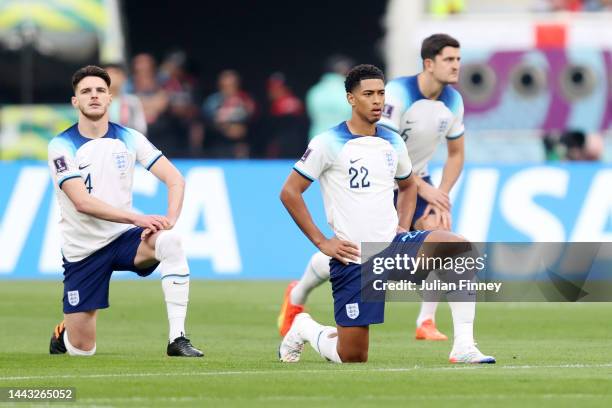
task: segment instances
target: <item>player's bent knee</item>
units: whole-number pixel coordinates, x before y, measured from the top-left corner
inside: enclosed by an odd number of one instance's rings
[[[466,238],[461,235],[449,231],[441,230],[435,230],[430,232],[430,234],[426,237],[425,241],[428,242],[470,242]]]
[[[182,240],[179,234],[171,230],[162,231],[157,238],[155,245],[155,258],[160,262],[167,259],[184,257],[184,252],[182,244]]]
[[[433,215],[427,215],[429,216],[424,216],[420,218],[415,222],[415,226],[417,230],[427,230],[431,231],[438,230],[448,230],[440,223],[436,221],[436,217]]]
[[[341,358],[342,363],[363,363],[367,362],[368,358],[368,351],[354,350],[349,352],[341,353],[339,351],[340,360]]]
[[[93,342],[75,340],[71,340],[67,330],[64,334],[64,342],[66,349],[67,353],[72,356],[93,356],[96,351],[96,345],[95,341]]]

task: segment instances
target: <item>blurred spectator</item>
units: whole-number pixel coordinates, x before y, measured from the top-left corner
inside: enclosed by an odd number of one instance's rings
[[[450,14],[457,14],[463,12],[465,8],[465,4],[463,0],[429,0],[429,12],[436,16],[446,16]]]
[[[545,134],[543,140],[546,153],[546,159],[549,161],[597,161],[601,160],[604,149],[604,144],[603,137],[598,133],[585,134],[585,132],[577,130],[567,130],[561,133],[553,132]]]
[[[582,11],[583,7],[583,0],[537,0],[534,6],[535,11],[548,12],[570,11],[573,12]]]
[[[179,51],[170,54],[164,61],[160,68],[160,75],[163,90],[167,93],[168,105],[167,117],[169,129],[176,142],[177,155],[197,157],[201,156],[203,152],[204,129],[200,117],[199,109],[196,104],[197,92],[197,81],[186,69],[187,59],[184,52]]]
[[[349,119],[351,115],[351,106],[347,103],[344,82],[347,73],[354,64],[351,60],[343,56],[334,56],[329,59],[327,63],[326,70],[319,82],[309,89],[306,96],[306,108],[311,124],[309,135],[310,139],[343,121]]]
[[[111,121],[136,130],[146,135],[147,131],[147,125],[142,104],[137,96],[124,92],[124,86],[127,78],[126,69],[122,64],[113,63],[104,65],[104,68],[108,73],[111,79],[110,94],[111,92],[113,100],[109,108],[109,117]]]
[[[270,158],[295,158],[300,156],[303,152],[306,146],[306,126],[303,103],[292,93],[291,89],[287,86],[284,74],[280,73],[273,73],[267,81],[267,93],[270,104],[268,123],[265,132],[268,138],[267,152],[266,156]]]
[[[240,78],[239,74],[233,70],[224,70],[218,76],[218,92],[208,97],[205,101],[202,109],[207,125],[207,142],[211,147],[211,152],[214,157],[248,158],[250,154],[250,147],[248,139],[249,126],[255,114],[256,106],[251,97],[241,89]]]
[[[601,11],[612,11],[612,0],[583,0],[583,11],[592,11],[596,12]]]
[[[146,120],[148,125],[153,124],[166,109],[168,104],[168,99],[159,82],[156,64],[154,58],[149,54],[143,53],[135,56],[132,60],[132,76],[130,85],[127,91],[137,95],[141,100],[144,110]]]

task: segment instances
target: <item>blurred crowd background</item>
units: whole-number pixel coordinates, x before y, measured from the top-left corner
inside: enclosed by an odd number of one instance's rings
[[[66,10],[66,2],[49,0],[27,10],[20,1],[0,0],[0,68],[0,159],[45,158],[48,138],[70,125],[76,116],[68,103],[71,95],[70,76],[76,68],[90,63],[104,66],[112,76],[114,101],[110,112],[111,120],[139,130],[171,158],[299,158],[311,137],[349,117],[350,113],[343,86],[344,76],[354,63],[373,63],[385,68],[385,16],[394,2],[343,1],[294,3],[277,1],[257,2],[229,0],[215,6],[178,0],[166,8],[152,9],[147,2],[136,0],[123,1],[83,0],[73,9],[84,13],[73,23],[62,12],[43,18],[40,13]],[[469,149],[474,150],[473,158],[484,157],[495,160],[489,149],[499,149],[501,157],[538,158],[542,160],[600,160],[606,157],[612,100],[611,70],[604,78],[594,78],[592,88],[610,92],[599,103],[602,112],[596,126],[551,126],[512,128],[512,136],[503,130],[479,125],[481,117],[466,122],[468,138],[472,130],[482,135]],[[612,11],[612,0],[424,0],[415,2],[419,18],[460,21],[467,16],[499,16],[506,13],[563,15],[566,22],[569,14],[603,14]],[[471,105],[478,107],[479,92],[486,87],[487,71],[466,63],[466,84],[460,88],[466,100],[466,116]],[[539,73],[527,70],[519,79],[527,91],[538,84]],[[570,80],[586,84],[590,72],[574,71]],[[497,135],[498,144],[481,143],[483,133]],[[98,19],[94,12],[103,12],[110,2],[117,6]],[[507,146],[516,146],[516,155],[504,155]],[[119,41],[111,41],[118,31],[125,34]],[[600,49],[610,61],[611,49]],[[78,28],[72,31],[61,27],[61,23]],[[406,44],[406,48],[418,44],[419,39]],[[514,136],[520,130],[524,136]]]

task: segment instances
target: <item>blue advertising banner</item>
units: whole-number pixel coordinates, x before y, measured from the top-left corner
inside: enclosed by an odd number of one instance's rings
[[[182,234],[193,277],[225,279],[288,279],[300,276],[309,258],[316,250],[296,226],[278,199],[280,190],[293,165],[293,161],[175,161],[185,178],[187,185],[184,207],[176,230]],[[474,241],[527,242],[559,242],[563,241],[592,242],[612,242],[612,166],[597,164],[566,164],[562,165],[468,165],[452,193],[453,209],[453,230]],[[61,238],[58,225],[59,213],[46,164],[37,162],[0,163],[0,278],[29,279],[46,278],[57,279],[61,277]],[[137,169],[134,182],[134,209],[144,213],[164,214],[166,209],[166,190],[162,183],[143,169]],[[316,223],[329,235],[318,184],[314,183],[305,196]],[[433,180],[440,179],[441,167],[433,167]]]

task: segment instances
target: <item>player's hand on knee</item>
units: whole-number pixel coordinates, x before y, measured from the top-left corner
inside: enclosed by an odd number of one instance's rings
[[[151,230],[152,233],[165,229],[164,225],[170,225],[166,217],[158,215],[138,215],[134,223],[134,225],[147,229]]]
[[[424,182],[419,188],[418,194],[421,196],[430,204],[443,209],[450,212],[451,210],[451,203],[448,194]]]
[[[442,219],[441,226],[440,230],[441,229],[448,231],[451,231],[452,227],[452,216],[450,212],[448,211],[442,211],[440,215],[441,215],[441,221]]]
[[[415,223],[416,229],[425,230],[443,230],[450,231],[452,224],[452,218],[451,213],[440,208],[432,205],[428,205],[425,210],[422,217]]]
[[[350,241],[340,240],[336,237],[332,237],[331,239],[326,239],[321,245],[319,249],[325,254],[340,261],[341,262],[346,265],[350,262],[359,262],[360,251],[358,246]]]

